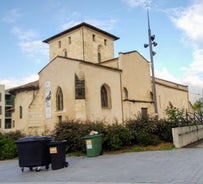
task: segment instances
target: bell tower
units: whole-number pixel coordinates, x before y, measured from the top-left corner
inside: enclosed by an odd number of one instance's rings
[[[55,57],[59,56],[87,61],[87,62],[100,63],[104,61],[109,60],[114,58],[114,41],[118,39],[120,39],[119,38],[109,33],[91,25],[84,22],[82,23],[77,25],[71,28],[51,37],[43,41],[44,42],[49,44],[49,53],[50,61],[54,59]]]

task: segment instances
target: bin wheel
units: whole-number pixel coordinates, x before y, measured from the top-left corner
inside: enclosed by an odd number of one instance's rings
[[[33,171],[33,167],[29,167],[29,170],[32,171]]]
[[[36,172],[38,172],[42,169],[39,167],[38,167],[36,168]]]
[[[22,166],[21,171],[24,172],[24,167],[23,168]]]
[[[64,165],[64,167],[68,167],[69,163],[67,162],[65,162]]]
[[[45,167],[47,171],[49,169],[49,165],[47,165]]]

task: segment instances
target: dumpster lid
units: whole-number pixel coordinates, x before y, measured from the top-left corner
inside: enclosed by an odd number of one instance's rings
[[[20,143],[31,142],[38,142],[51,141],[51,137],[49,136],[26,136],[28,137],[21,138],[16,141],[16,143]]]
[[[49,142],[49,146],[55,146],[60,144],[64,144],[68,141],[66,140],[62,140],[60,141],[53,141]]]

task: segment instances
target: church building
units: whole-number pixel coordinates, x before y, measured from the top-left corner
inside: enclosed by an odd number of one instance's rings
[[[14,110],[12,114],[12,125],[10,130],[21,130],[28,134],[40,134],[46,130],[51,130],[55,127],[56,123],[67,120],[96,121],[103,121],[109,123],[117,122],[122,123],[130,119],[140,117],[154,116],[154,106],[152,88],[152,81],[150,69],[150,64],[138,51],[132,51],[124,53],[120,52],[118,57],[114,59],[114,41],[118,40],[118,37],[103,30],[84,22],[51,37],[43,41],[45,44],[49,44],[49,52],[50,62],[38,72],[39,80],[11,89],[10,93],[15,95],[15,101]],[[165,110],[170,103],[179,108],[189,110],[189,106],[188,87],[183,85],[156,78],[155,80],[158,111],[159,118],[166,118]]]

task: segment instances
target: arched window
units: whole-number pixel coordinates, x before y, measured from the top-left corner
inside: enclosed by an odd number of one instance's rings
[[[98,63],[102,62],[101,61],[101,54],[102,46],[100,44],[98,47]]]
[[[124,99],[128,99],[128,91],[124,86],[123,91]]]
[[[101,104],[102,108],[110,108],[111,106],[111,101],[110,92],[110,88],[106,85],[102,85],[101,90]]]
[[[63,95],[61,87],[58,87],[56,94],[56,110],[59,111],[63,110]]]
[[[64,57],[68,57],[67,50],[64,50],[63,53]]]

